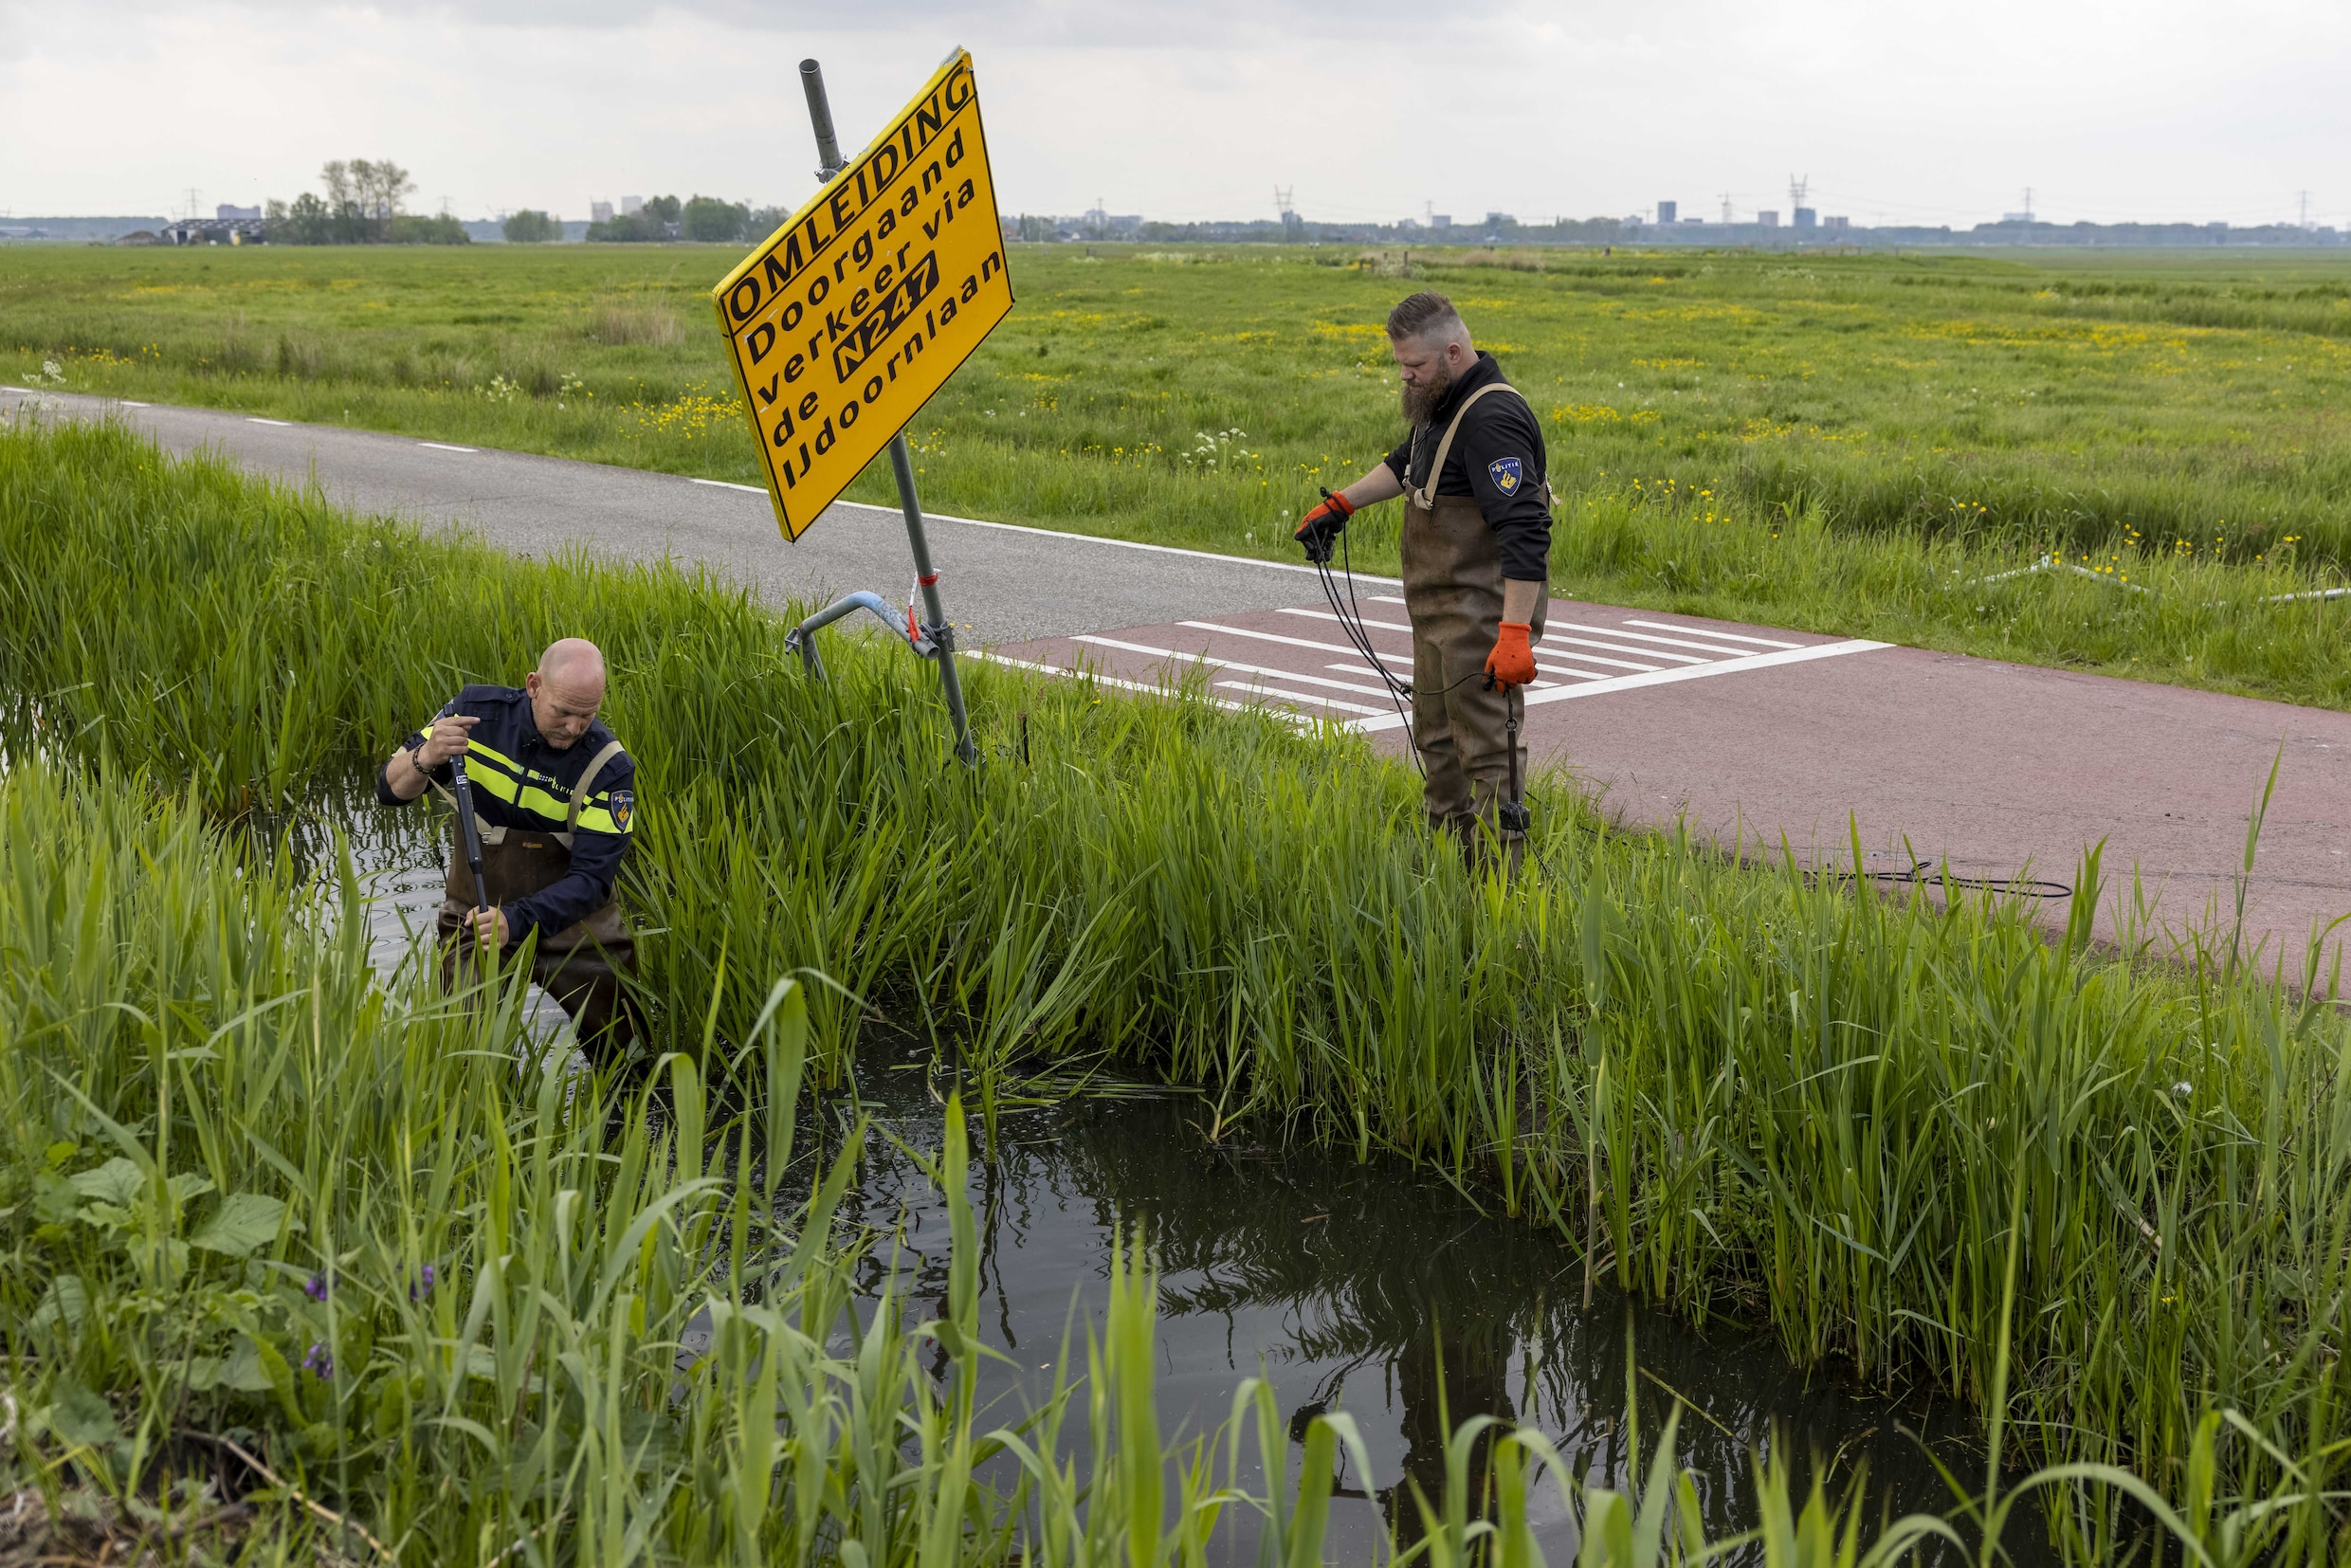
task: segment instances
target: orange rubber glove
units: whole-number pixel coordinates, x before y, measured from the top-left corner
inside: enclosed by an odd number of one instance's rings
[[[1531,629],[1528,624],[1504,621],[1500,624],[1497,641],[1485,665],[1485,670],[1492,683],[1505,687],[1529,685],[1536,680],[1536,667],[1531,647]]]
[[[1326,491],[1322,502],[1305,514],[1293,536],[1303,545],[1309,561],[1321,562],[1329,560],[1334,542],[1355,509],[1341,494]]]

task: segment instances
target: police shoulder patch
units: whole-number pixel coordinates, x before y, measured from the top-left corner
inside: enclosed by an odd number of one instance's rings
[[[1495,485],[1504,497],[1512,496],[1522,482],[1523,474],[1522,460],[1515,456],[1497,459],[1488,465],[1488,472]]]
[[[633,794],[631,791],[623,790],[611,793],[609,809],[615,827],[624,830],[628,829],[633,806]]]

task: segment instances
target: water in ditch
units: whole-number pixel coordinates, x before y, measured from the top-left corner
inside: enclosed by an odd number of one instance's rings
[[[1066,1355],[1083,1361],[1086,1325],[1101,1326],[1112,1237],[1141,1228],[1158,1270],[1159,1414],[1168,1430],[1196,1435],[1222,1424],[1242,1378],[1267,1377],[1294,1431],[1321,1409],[1350,1413],[1367,1441],[1370,1473],[1341,1469],[1329,1560],[1373,1561],[1391,1509],[1441,1488],[1446,1426],[1483,1413],[1544,1431],[1590,1481],[1620,1486],[1646,1466],[1663,1421],[1679,1406],[1678,1458],[1693,1470],[1713,1536],[1753,1526],[1752,1468],[1759,1453],[1788,1454],[1801,1485],[1826,1464],[1837,1487],[1862,1480],[1873,1517],[1954,1506],[1931,1458],[1980,1482],[1984,1458],[1979,1423],[1946,1398],[1855,1386],[1830,1370],[1797,1368],[1758,1327],[1718,1317],[1701,1326],[1596,1286],[1588,1304],[1580,1256],[1556,1234],[1485,1212],[1444,1182],[1401,1161],[1281,1146],[1246,1131],[1210,1142],[1203,1107],[1180,1091],[1142,1090],[1005,1116],[990,1157],[973,1158],[970,1195],[979,1231],[982,1333],[1005,1359],[985,1390],[996,1418],[1010,1421],[1044,1399]],[[920,1165],[887,1137],[875,1135],[841,1218],[845,1235],[866,1234],[857,1285],[866,1302],[896,1289],[918,1318],[943,1311],[948,1267],[948,1210]],[[377,961],[387,969],[410,959],[440,900],[445,864],[420,811],[387,812],[355,797],[347,810],[308,813],[286,826],[315,851],[341,826],[360,866]],[[827,1097],[823,1120],[861,1111],[914,1150],[935,1154],[944,1132],[940,1105],[922,1058],[874,1052],[847,1094]],[[1573,1556],[1575,1527],[1546,1483],[1539,1532],[1553,1561]],[[2021,1563],[2056,1560],[2029,1509],[2011,1525],[2007,1546]],[[563,1049],[562,1013],[541,999],[533,1030],[552,1051]],[[1254,1557],[1237,1529],[1224,1546],[1233,1561]],[[1633,1451],[1627,1409],[1636,1410],[1641,1454]]]

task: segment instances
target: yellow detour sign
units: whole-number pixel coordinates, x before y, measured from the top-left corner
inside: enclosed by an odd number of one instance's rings
[[[794,540],[913,417],[926,400],[1007,313],[1013,303],[969,54],[958,49],[893,123],[713,291],[783,534]]]

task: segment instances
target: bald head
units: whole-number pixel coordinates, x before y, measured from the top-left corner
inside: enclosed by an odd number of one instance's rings
[[[600,693],[605,681],[604,658],[595,645],[582,638],[563,638],[550,645],[543,652],[538,665],[538,673],[546,680],[560,682],[592,681]]]
[[[603,655],[593,644],[581,638],[563,638],[550,645],[541,655],[538,668],[526,679],[525,689],[531,700],[535,723],[550,747],[566,750],[589,730],[605,695],[607,680]]]

